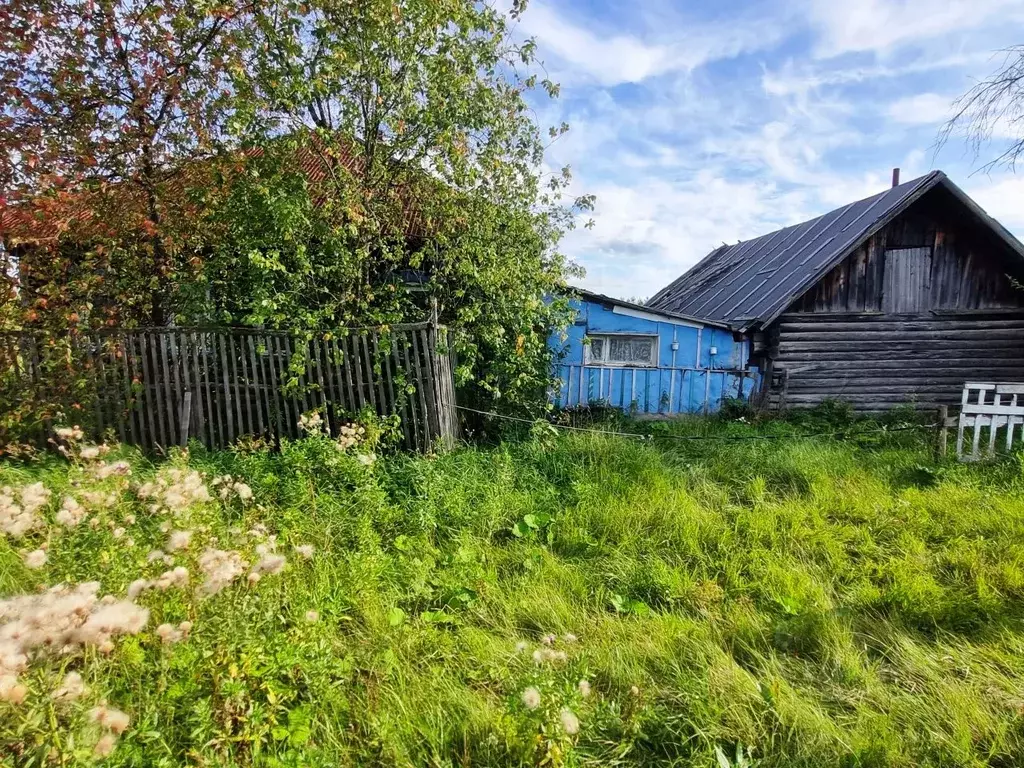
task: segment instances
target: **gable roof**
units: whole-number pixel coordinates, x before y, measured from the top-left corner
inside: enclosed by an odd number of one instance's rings
[[[701,318],[667,310],[650,307],[646,304],[641,304],[619,299],[580,288],[573,288],[572,292],[587,301],[605,306],[622,307],[634,313],[639,313],[661,317],[669,322],[673,321],[721,328],[732,331],[732,326],[728,323]]]
[[[769,324],[834,266],[904,211],[928,191],[941,186],[951,192],[983,226],[987,228],[1024,260],[1024,245],[972,200],[941,171],[933,172],[810,220],[734,245],[725,245],[715,250],[676,280],[657,293],[648,303],[652,309],[685,313],[729,323],[740,329]]]

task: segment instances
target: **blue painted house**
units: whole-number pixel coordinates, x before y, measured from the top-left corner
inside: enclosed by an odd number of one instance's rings
[[[734,333],[728,323],[704,320],[671,311],[656,310],[580,289],[571,303],[576,311],[575,321],[565,332],[553,335],[550,342],[556,353],[555,383],[550,397],[558,408],[605,404],[631,413],[664,415],[715,412],[727,398],[747,399],[759,385],[758,370],[748,367],[749,342],[745,336]]]

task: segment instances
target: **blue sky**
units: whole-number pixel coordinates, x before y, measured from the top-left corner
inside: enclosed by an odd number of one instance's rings
[[[962,141],[953,140],[936,156],[934,143],[956,97],[1003,61],[997,50],[1024,41],[1024,0],[753,0],[612,2],[608,0],[532,0],[518,27],[521,34],[534,37],[548,73],[562,85],[561,99],[537,107],[543,125],[568,121],[572,129],[549,149],[550,166],[572,165],[575,191],[597,194],[596,228],[569,233],[563,250],[588,271],[581,285],[610,295],[648,297],[721,243],[746,239],[820,214],[888,187],[893,166],[899,166],[905,181],[939,167],[1017,235],[1024,236],[1024,171],[977,173],[980,164]]]

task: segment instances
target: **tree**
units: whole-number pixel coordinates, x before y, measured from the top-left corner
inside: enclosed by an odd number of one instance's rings
[[[1005,49],[1003,63],[997,71],[975,85],[953,104],[954,113],[940,133],[938,145],[943,146],[952,135],[962,135],[978,159],[988,145],[995,144],[997,153],[993,159],[985,161],[982,168],[988,170],[1001,166],[1014,170],[1024,151],[1024,44]]]
[[[253,12],[249,4],[188,0],[13,0],[0,11],[0,98],[0,179],[5,193],[0,201],[12,216],[30,206],[31,213],[21,217],[22,236],[51,244],[46,248],[35,247],[36,293],[47,304],[66,305],[68,319],[91,316],[91,299],[102,289],[119,299],[107,307],[111,320],[163,324],[169,317],[172,294],[167,288],[176,276],[176,258],[189,256],[191,214],[201,202],[191,193],[210,187],[182,177],[196,171],[191,162],[223,155],[226,121],[239,111],[230,82],[240,67]],[[121,278],[122,285],[97,287],[100,274],[107,282]]]
[[[560,235],[592,201],[586,196],[564,202],[569,170],[541,175],[545,145],[526,95],[536,89],[556,98],[559,86],[534,74],[534,42],[514,40],[507,15],[473,0],[358,0],[282,0],[262,7],[251,61],[254,76],[241,85],[247,102],[260,104],[259,153],[218,218],[224,234],[207,262],[213,291],[231,318],[267,324],[377,324],[425,317],[425,299],[434,302],[445,322],[460,330],[461,379],[476,383],[490,398],[535,399],[549,377],[546,334],[565,304],[544,298],[563,289],[570,266],[556,250]],[[425,292],[411,296],[403,290],[401,276],[411,269],[426,275]],[[568,130],[564,124],[548,130],[548,142]],[[512,20],[524,10],[516,4]]]
[[[591,198],[563,199],[571,178],[568,169],[542,173],[545,144],[568,130],[563,123],[542,136],[530,105],[531,90],[558,96],[558,85],[535,75],[535,45],[514,39],[511,26],[524,7],[517,1],[508,16],[487,4],[470,0],[256,0],[247,3],[174,0],[17,0],[0,11],[0,84],[4,106],[0,126],[0,163],[9,211],[30,212],[28,225],[51,236],[46,247],[24,252],[35,257],[35,294],[63,322],[221,322],[309,328],[372,325],[424,319],[433,310],[458,331],[462,381],[473,381],[491,398],[535,399],[548,381],[546,334],[566,305],[546,298],[562,290],[573,267],[557,250],[558,240]],[[404,289],[410,274],[422,283],[414,293]],[[97,310],[102,295],[109,296],[105,316]]]

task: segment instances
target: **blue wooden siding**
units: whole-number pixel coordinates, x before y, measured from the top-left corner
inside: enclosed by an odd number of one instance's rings
[[[550,343],[556,353],[555,384],[551,393],[552,401],[560,407],[606,404],[631,412],[664,414],[714,412],[729,398],[748,398],[760,382],[757,371],[748,367],[748,344],[746,339],[735,340],[732,331],[720,327],[681,320],[585,299],[572,302],[577,311],[576,322],[562,334],[553,335]],[[657,336],[658,356],[656,367],[590,364],[586,362],[584,337],[601,334],[635,334]]]

